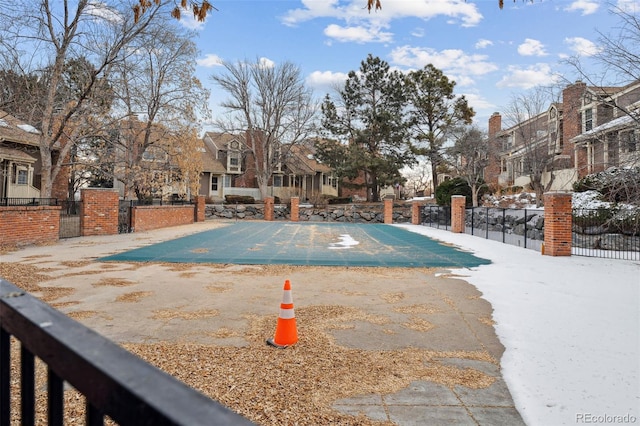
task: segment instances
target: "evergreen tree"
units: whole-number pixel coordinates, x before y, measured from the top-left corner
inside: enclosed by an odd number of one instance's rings
[[[409,115],[412,128],[414,143],[413,147],[415,154],[426,157],[431,164],[433,188],[438,187],[437,170],[443,160],[443,147],[452,130],[461,125],[470,124],[475,113],[468,103],[464,96],[458,96],[454,94],[455,81],[449,80],[443,72],[430,63],[420,70],[410,72],[407,78],[407,91],[411,107]]]
[[[318,157],[336,170],[338,177],[345,178],[352,182],[361,177],[367,189],[367,201],[378,201],[380,187],[404,182],[399,170],[414,161],[407,140],[407,124],[403,115],[406,104],[406,97],[404,91],[404,78],[399,72],[390,70],[388,63],[370,54],[361,64],[359,71],[351,71],[343,89],[339,91],[337,104],[327,96],[322,105],[322,124],[329,138],[317,142]]]

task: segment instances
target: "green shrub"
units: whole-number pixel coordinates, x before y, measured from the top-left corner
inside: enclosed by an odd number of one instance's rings
[[[472,190],[464,178],[457,177],[446,181],[437,186],[435,192],[436,204],[449,206],[451,203],[451,197],[454,195],[461,195],[466,197],[466,206],[472,206]]]

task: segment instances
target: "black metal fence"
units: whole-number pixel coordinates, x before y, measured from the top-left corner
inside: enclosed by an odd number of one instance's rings
[[[59,237],[64,238],[78,237],[81,236],[81,220],[82,202],[74,200],[61,200],[60,204],[61,206],[60,216]]]
[[[421,219],[421,224],[441,229],[449,230],[451,227],[451,206],[426,205],[422,210]]]
[[[34,197],[26,198],[6,197],[2,197],[0,200],[0,206],[55,206],[60,205],[61,200],[54,198],[32,198]]]
[[[184,384],[49,306],[10,283],[0,278],[0,408],[0,425],[9,425],[12,418],[18,416],[21,425],[34,425],[36,420],[36,401],[35,358],[41,359],[47,367],[47,425],[54,426],[65,424],[64,405],[64,382],[68,383],[85,397],[86,425],[102,425],[104,416],[108,416],[120,425],[251,425],[250,421]],[[16,339],[20,345],[20,369],[12,368],[12,345]],[[11,394],[19,390],[20,407],[12,405]],[[19,377],[11,377],[19,372]]]
[[[544,209],[517,209],[482,207],[466,208],[465,221],[465,233],[508,244],[540,251],[544,240]]]
[[[593,209],[579,208],[581,209],[573,209],[572,218],[573,230],[572,241],[572,251],[574,255],[631,260],[640,260],[640,209],[603,208]]]
[[[602,209],[573,209],[572,218],[572,255],[631,260],[640,260],[640,209],[600,208]],[[483,238],[534,250],[541,251],[544,240],[544,209],[517,209],[482,207],[466,208],[465,219],[465,233]],[[451,226],[451,210],[449,206],[427,205],[422,210],[421,224],[429,226],[449,230]]]

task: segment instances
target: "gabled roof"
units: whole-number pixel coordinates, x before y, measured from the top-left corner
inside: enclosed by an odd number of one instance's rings
[[[205,132],[203,139],[208,148],[214,153],[219,150],[223,151],[228,150],[228,144],[235,140],[239,142],[242,148],[244,145],[244,136],[228,133]]]
[[[11,160],[30,164],[34,163],[38,160],[27,153],[20,150],[11,148],[5,147],[0,146],[0,159],[7,159]]]
[[[203,170],[203,172],[209,172],[213,174],[222,174],[226,173],[226,167],[220,161],[216,159],[216,155],[208,145],[208,144],[203,141],[202,146],[201,155]]]
[[[321,172],[322,173],[329,173],[332,171],[330,167],[318,161],[315,156],[315,150],[310,146],[302,144],[297,144],[292,146],[291,145],[289,152],[290,156],[286,162],[287,168],[291,171],[297,174],[305,174]]]
[[[4,111],[0,109],[0,142],[4,141],[17,143],[25,145],[39,146],[39,138],[40,132],[32,126],[21,121]]]

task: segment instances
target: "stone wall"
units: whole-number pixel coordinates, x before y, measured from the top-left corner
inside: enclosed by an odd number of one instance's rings
[[[536,240],[544,240],[544,210],[518,209],[480,208],[466,209],[465,222],[465,227],[477,230],[487,230],[490,232],[498,232],[523,236],[526,234],[527,239]]]
[[[311,207],[304,204],[299,204],[299,222],[338,222],[361,223],[384,223],[383,203],[366,204],[331,205],[320,207]],[[252,220],[264,220],[264,204],[241,205],[208,204],[205,209],[205,220],[227,219]],[[412,217],[412,203],[394,203],[392,217],[393,223],[411,223]],[[280,204],[274,206],[274,220],[291,220],[291,213],[287,205]]]

